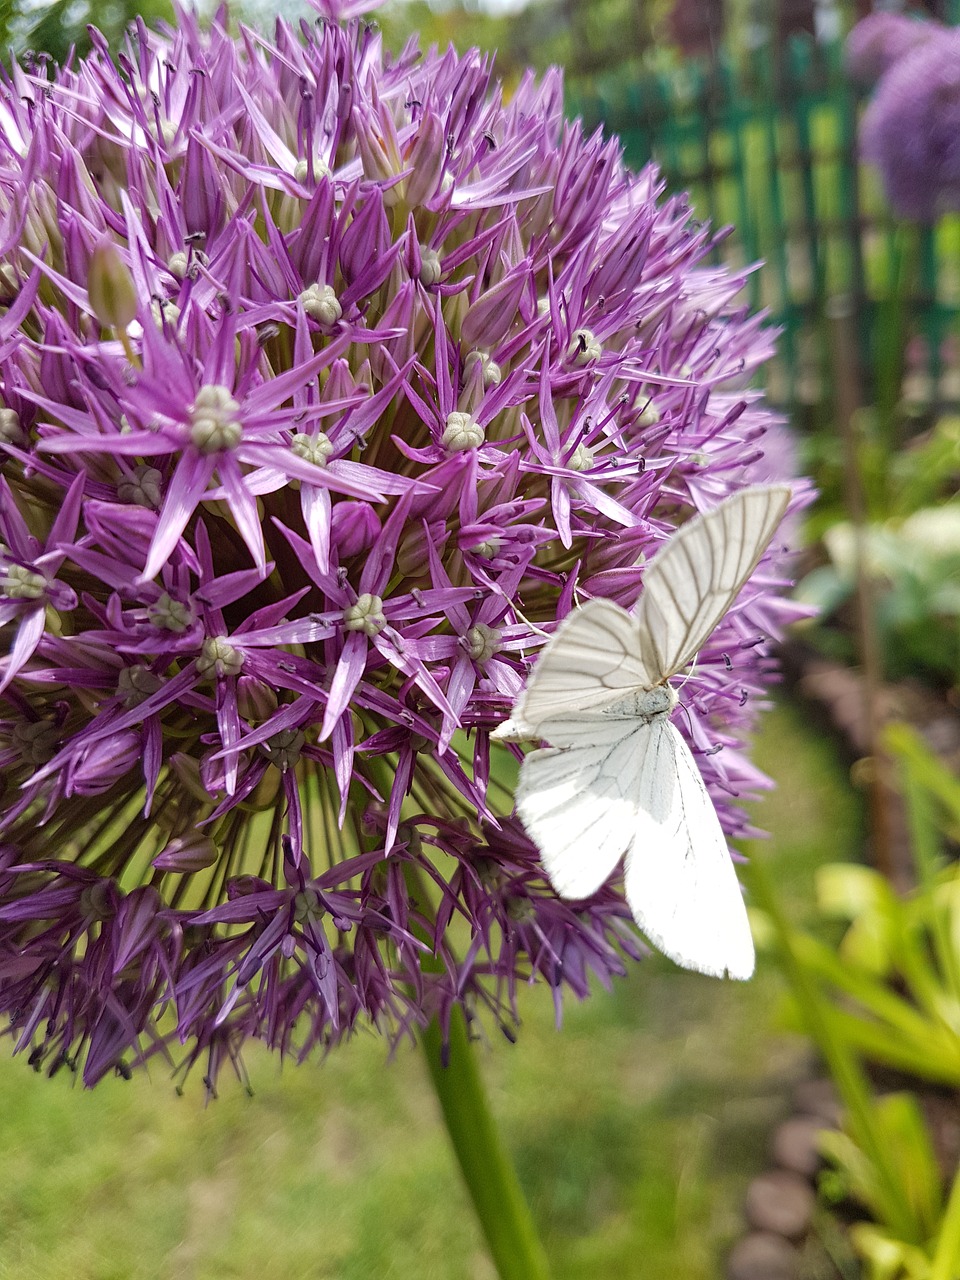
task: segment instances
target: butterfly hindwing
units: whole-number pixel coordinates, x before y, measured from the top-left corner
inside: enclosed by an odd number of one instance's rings
[[[664,716],[652,722],[636,777],[631,779],[636,812],[633,835],[627,851],[625,877],[626,897],[638,926],[658,949],[681,965],[711,975],[747,979],[754,970],[754,948],[740,888],[716,811],[693,757],[675,726]]]
[[[614,718],[592,713],[558,718],[543,726],[545,736],[556,745],[529,753],[522,763],[517,793],[517,809],[524,826],[539,848],[543,865],[556,891],[566,898],[589,897],[606,881],[628,846],[634,829],[639,760],[643,757],[642,740],[651,727],[634,719]]]

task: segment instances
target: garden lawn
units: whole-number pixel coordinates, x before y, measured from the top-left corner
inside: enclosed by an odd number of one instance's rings
[[[0,1055],[0,1280],[494,1280],[417,1051],[403,1045],[389,1064],[383,1042],[364,1034],[323,1062],[279,1070],[264,1052],[245,1057],[255,1096],[224,1077],[221,1099],[205,1107],[199,1074],[179,1098],[162,1067],[85,1092],[64,1073],[52,1081],[34,1075],[23,1058]],[[758,975],[750,984],[722,983],[680,971],[659,957],[631,969],[630,977],[580,1006],[568,1004],[563,1032],[555,1032],[550,995],[541,987],[522,993],[523,1022],[516,1047],[499,1038],[478,1049],[493,1106],[533,1207],[557,1280],[715,1280],[721,1254],[740,1230],[740,1208],[747,1179],[764,1167],[770,1128],[785,1113],[785,1090],[805,1059],[803,1043],[773,1030],[781,980],[762,956]],[[777,879],[793,918],[802,917],[811,902],[811,871],[820,862],[858,855],[860,810],[830,743],[811,733],[802,714],[785,705],[767,716],[755,759],[780,781],[780,790],[757,805],[755,821],[774,835],[763,855],[776,859]]]

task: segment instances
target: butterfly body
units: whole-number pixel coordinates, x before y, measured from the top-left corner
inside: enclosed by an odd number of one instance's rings
[[[719,623],[766,549],[791,496],[786,485],[747,489],[681,527],[647,568],[642,596],[634,613],[597,597],[567,616],[544,648],[510,718],[493,736],[509,741],[533,738],[550,744],[524,756],[516,796],[518,815],[539,849],[549,879],[561,897],[586,898],[598,890],[625,856],[625,895],[637,922],[653,944],[680,964],[715,976],[750,977],[755,962],[747,915],[719,819],[692,753],[671,718],[679,697],[668,681],[688,664]]]
[[[668,683],[648,689],[640,689],[631,693],[600,713],[615,717],[623,717],[640,720],[649,723],[660,717],[669,716],[677,705],[679,700],[676,692]]]

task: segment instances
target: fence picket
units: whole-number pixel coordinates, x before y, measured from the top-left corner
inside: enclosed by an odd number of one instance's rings
[[[920,410],[937,410],[945,398],[954,402],[959,378],[944,359],[944,340],[960,312],[960,281],[957,274],[960,220],[953,218],[920,233],[912,271],[897,271],[897,238],[875,174],[860,165],[855,139],[860,96],[844,74],[841,42],[823,44],[807,36],[793,36],[777,53],[767,44],[736,60],[723,50],[712,64],[685,61],[672,75],[659,70],[627,84],[609,76],[583,96],[568,88],[568,107],[591,129],[600,124],[623,139],[626,161],[635,168],[655,159],[672,191],[689,190],[694,217],[710,219],[718,228],[732,221],[736,231],[718,248],[721,257],[739,268],[764,259],[766,268],[748,279],[750,303],[768,308],[772,322],[781,327],[780,355],[767,372],[769,398],[814,421],[829,400],[829,344],[823,319],[828,299],[840,294],[850,297],[857,318],[861,382],[867,397],[883,391],[872,377],[883,325],[889,323],[891,306],[901,310],[913,361],[925,352],[925,377],[912,379],[910,391]],[[952,18],[960,22],[960,0],[950,0]],[[897,301],[891,295],[898,287],[906,291]]]

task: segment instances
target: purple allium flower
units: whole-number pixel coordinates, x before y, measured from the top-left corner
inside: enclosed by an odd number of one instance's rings
[[[506,106],[485,57],[407,50],[392,60],[365,24],[278,25],[274,43],[181,14],[176,29],[156,36],[139,24],[116,63],[97,39],[90,59],[60,71],[15,69],[0,91],[0,618],[6,642],[0,665],[0,1003],[15,1043],[39,1068],[81,1067],[87,1084],[156,1053],[204,1064],[208,1088],[250,1035],[299,1058],[369,1023],[393,1038],[461,1005],[510,1029],[520,980],[586,995],[589,974],[606,983],[639,948],[617,885],[578,905],[557,900],[512,813],[512,758],[488,734],[509,713],[544,635],[578,600],[601,594],[631,606],[642,588],[645,561],[681,520],[770,472],[763,439],[775,421],[745,382],[770,349],[768,332],[735,301],[744,276],[703,265],[713,241],[680,197],[664,199],[655,171],[627,172],[617,146],[562,120],[559,74],[524,79]],[[740,751],[773,670],[762,643],[791,616],[772,554],[721,626],[686,684],[684,721],[728,833],[747,829],[737,798],[765,784]]]
[[[930,39],[944,35],[947,29],[937,22],[920,20],[901,14],[883,11],[868,15],[856,23],[850,31],[845,42],[844,59],[847,71],[853,80],[866,87],[872,87],[894,63]]]
[[[860,137],[862,157],[879,168],[887,198],[897,215],[925,222],[935,221],[944,211],[960,209],[960,33],[947,29],[898,59],[882,77],[861,123]]]

